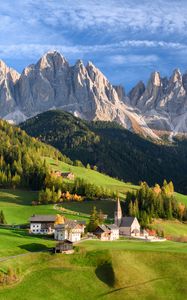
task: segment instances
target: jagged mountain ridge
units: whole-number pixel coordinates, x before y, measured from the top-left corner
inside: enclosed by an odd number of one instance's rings
[[[152,74],[146,87],[143,82],[138,83],[127,96],[122,86],[113,86],[97,67],[90,62],[85,66],[82,61],[78,60],[74,66],[70,66],[66,59],[57,51],[47,52],[37,63],[25,68],[21,74],[8,67],[1,61],[0,66],[0,117],[13,122],[18,123],[42,112],[56,108],[60,108],[71,113],[83,119],[90,120],[115,121],[120,124],[125,128],[155,139],[159,139],[159,134],[165,132],[170,134],[187,133],[187,98],[186,94],[187,86],[187,74],[181,75],[177,69],[170,79],[165,78],[161,78],[158,72]]]

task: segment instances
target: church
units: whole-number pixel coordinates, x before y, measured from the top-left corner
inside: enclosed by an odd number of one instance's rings
[[[136,217],[129,217],[123,216],[120,201],[118,197],[117,202],[116,209],[114,215],[114,222],[119,228],[119,234],[125,236],[140,236],[140,225]]]

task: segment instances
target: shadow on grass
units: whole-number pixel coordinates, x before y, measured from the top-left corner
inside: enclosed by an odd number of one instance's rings
[[[38,196],[38,193],[35,191],[26,190],[22,190],[16,189],[18,190],[10,189],[0,189],[0,202],[7,203],[11,204],[10,203],[19,205],[30,206],[33,200],[36,200]]]
[[[95,273],[99,280],[100,280],[106,284],[110,287],[114,287],[115,283],[115,276],[114,271],[112,265],[112,263],[108,261],[106,261],[97,266]]]
[[[20,245],[19,248],[23,249],[30,252],[44,251],[48,251],[51,249],[49,248],[45,245],[38,243],[31,243],[29,244]]]

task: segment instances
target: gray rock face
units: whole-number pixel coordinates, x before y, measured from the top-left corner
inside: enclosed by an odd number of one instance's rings
[[[180,70],[175,70],[170,78],[162,78],[158,72],[152,73],[147,85],[141,81],[126,95],[123,87],[119,86],[113,86],[103,74],[90,62],[85,66],[82,61],[78,60],[74,66],[70,66],[66,59],[59,53],[55,51],[47,53],[35,64],[29,66],[24,69],[21,75],[0,61],[0,117],[18,123],[41,112],[51,109],[60,108],[70,112],[79,117],[89,120],[94,120],[115,121],[128,129],[149,137],[158,139],[157,131],[164,132],[168,132],[171,136],[180,133],[187,133],[187,74],[181,75]]]
[[[147,85],[143,94],[135,93],[133,89],[129,95],[130,100],[130,104],[134,107],[138,108],[139,111],[143,116],[146,123],[151,129],[156,130],[167,133],[171,136],[178,134],[187,134],[187,74],[181,75],[180,71],[177,68],[169,79],[165,78],[161,78],[158,72],[153,73]]]
[[[15,97],[14,98],[15,92],[15,85],[18,80],[20,75],[14,70],[6,66],[4,62],[0,60],[0,113],[2,117],[6,115],[8,113],[14,110],[16,106]]]

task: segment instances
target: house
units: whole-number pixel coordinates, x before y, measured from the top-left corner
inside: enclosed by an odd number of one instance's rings
[[[95,236],[97,236],[97,238],[103,241],[108,241],[115,240],[119,238],[119,228],[114,224],[110,225],[106,224],[101,224],[103,225],[99,225],[96,229],[94,233]]]
[[[70,180],[74,180],[75,179],[75,175],[71,172],[62,172],[61,175],[62,177]]]
[[[68,254],[73,253],[73,242],[72,242],[68,240],[64,240],[64,241],[59,242],[53,250],[54,250],[54,253],[64,253]]]
[[[85,227],[86,226],[83,220],[82,222],[74,220],[69,220],[65,218],[65,220],[64,224],[56,224],[54,228],[55,228],[54,235],[55,240],[61,240],[59,241],[68,240],[72,242],[80,241],[81,239],[81,235],[84,233]]]
[[[122,211],[120,201],[121,200],[117,199],[117,203],[116,210],[114,214],[115,225],[119,227],[119,233],[120,235],[131,236],[140,236],[140,225],[136,217],[128,217],[124,216],[123,218]]]
[[[53,234],[54,232],[54,226],[56,219],[56,215],[34,215],[29,219],[30,223],[30,233],[35,234]]]
[[[71,172],[63,172],[59,171],[55,171],[51,173],[54,174],[58,177],[62,177],[66,179],[73,180],[75,179],[75,175]]]

